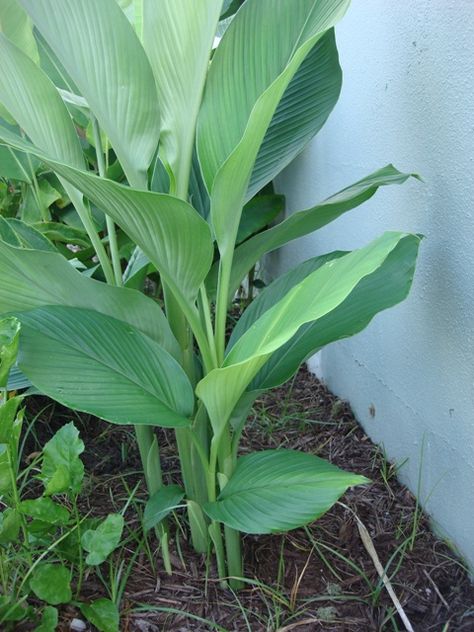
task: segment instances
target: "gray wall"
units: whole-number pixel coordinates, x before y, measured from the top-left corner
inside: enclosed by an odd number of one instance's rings
[[[296,262],[322,252],[360,247],[387,229],[420,232],[425,235],[412,294],[405,303],[376,317],[367,330],[354,338],[328,347],[312,364],[336,394],[349,400],[359,420],[372,438],[382,444],[392,460],[408,459],[399,476],[415,493],[420,472],[422,481],[420,499],[441,530],[474,566],[474,84],[474,0],[355,0],[337,32],[344,82],[341,98],[324,130],[279,179],[278,188],[286,194],[290,211],[303,209],[391,161],[401,170],[420,172],[425,182],[381,189],[372,200],[313,236],[288,247],[273,259],[274,272],[280,272]]]

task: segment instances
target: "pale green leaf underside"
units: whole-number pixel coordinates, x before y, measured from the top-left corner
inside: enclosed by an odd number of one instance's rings
[[[126,323],[90,310],[55,306],[49,306],[18,314],[22,327],[18,366],[39,390],[67,406],[90,413],[116,424],[138,424],[176,427],[189,425],[194,402],[192,388],[182,368],[161,346]]]
[[[236,343],[225,358],[224,367],[211,371],[198,385],[196,391],[205,404],[215,431],[219,431],[228,419],[234,407],[245,389],[270,356],[292,338],[301,326],[330,314],[334,310],[346,299],[361,280],[376,271],[390,254],[407,235],[402,233],[386,233],[367,246],[330,261],[308,276],[289,291],[282,299],[260,316]]]
[[[39,56],[38,49],[33,32],[33,25],[30,18],[21,6],[18,0],[2,0],[0,3],[0,31],[30,58],[37,64],[39,61]]]
[[[209,503],[203,508],[211,518],[239,531],[256,534],[284,532],[304,525],[315,520],[327,511],[349,487],[369,482],[365,477],[344,471],[318,457],[302,452],[281,449],[258,452],[242,457],[238,460],[236,469],[215,503]]]
[[[24,311],[47,305],[59,305],[91,309],[123,321],[133,326],[157,342],[175,357],[179,357],[179,348],[162,311],[157,303],[134,290],[114,287],[84,276],[72,267],[70,263],[59,253],[21,249],[8,245],[0,240],[0,313]]]
[[[219,17],[222,0],[207,0],[194,8],[185,0],[161,0],[158,10],[156,0],[144,0],[143,9],[143,43],[155,76],[160,102],[162,121],[162,131],[160,139],[160,154],[164,163],[168,165],[177,181],[174,186],[181,189],[183,176],[187,180],[187,173],[193,152],[196,122],[208,68],[211,48]]]
[[[250,390],[268,389],[283,383],[293,375],[301,363],[327,344],[355,334],[364,329],[379,312],[395,305],[406,298],[412,283],[420,241],[417,235],[410,235],[402,239],[377,270],[360,281],[346,299],[333,311],[314,322],[303,325],[292,338],[273,354],[249,385]],[[272,307],[292,286],[322,265],[330,258],[341,257],[344,253],[337,252],[310,260],[299,266],[274,282],[263,291],[246,311],[233,333],[231,344],[263,313]]]
[[[159,117],[157,93],[152,71],[145,53],[135,32],[115,0],[21,0],[22,4],[86,100],[112,144],[132,186],[146,187],[146,172],[158,144],[159,132]]]

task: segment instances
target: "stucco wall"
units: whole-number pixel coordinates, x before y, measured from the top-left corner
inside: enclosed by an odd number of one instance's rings
[[[416,279],[407,302],[376,317],[366,331],[352,339],[329,346],[313,364],[334,392],[350,401],[357,416],[371,437],[382,444],[391,460],[409,459],[400,471],[400,478],[416,492],[421,473],[420,499],[446,537],[450,538],[474,567],[474,130],[474,0],[356,0],[337,32],[344,83],[340,101],[323,131],[277,182],[280,190],[286,193],[290,211],[305,208],[391,161],[401,170],[418,171],[425,180],[383,189],[370,201],[316,234],[285,249],[273,262],[274,272],[282,271],[291,264],[318,253],[361,246],[385,230],[396,229],[424,233]]]

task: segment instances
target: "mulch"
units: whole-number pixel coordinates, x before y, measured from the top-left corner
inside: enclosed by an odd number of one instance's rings
[[[170,578],[163,572],[158,555],[154,557],[155,569],[144,552],[139,553],[132,565],[122,600],[121,630],[125,632],[189,631],[258,632],[311,632],[385,632],[405,629],[362,541],[355,516],[363,522],[400,603],[415,632],[474,632],[474,589],[462,560],[431,531],[429,521],[408,489],[396,481],[397,465],[388,463],[381,449],[373,444],[356,421],[348,405],[335,397],[306,369],[301,369],[294,381],[259,399],[249,419],[242,440],[241,452],[279,447],[303,450],[330,460],[338,466],[367,476],[373,483],[349,491],[333,509],[307,528],[276,536],[245,536],[243,546],[248,587],[236,594],[219,587],[213,563],[194,553],[186,544],[184,514],[179,514],[179,524],[172,525],[174,536],[172,544],[174,572]],[[87,447],[83,457],[88,475],[88,493],[83,495],[82,509],[100,516],[123,507],[129,490],[137,484],[136,498],[145,497],[139,474],[140,466],[132,432],[49,403],[43,398],[32,398],[30,408],[37,411],[44,409],[36,423],[37,441],[44,442],[64,421],[76,420]],[[158,430],[163,466],[168,482],[180,480],[172,433]],[[106,596],[104,586],[91,574],[83,585],[84,600]],[[69,630],[72,617],[81,615],[70,605],[61,611],[61,630]],[[133,505],[128,509],[129,523],[135,529],[139,523]],[[131,560],[135,550],[133,543],[128,546],[126,556]],[[150,537],[151,549],[158,544]]]

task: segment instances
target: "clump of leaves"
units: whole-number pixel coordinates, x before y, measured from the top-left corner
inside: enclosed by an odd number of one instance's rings
[[[12,0],[46,41],[74,93],[59,92],[53,75],[32,60],[18,31],[0,33],[0,100],[18,125],[15,129],[0,124],[0,140],[14,150],[35,156],[55,173],[74,205],[96,254],[107,284],[83,277],[59,253],[22,248],[0,239],[0,313],[16,313],[22,324],[19,367],[37,389],[70,407],[92,413],[115,424],[134,424],[150,498],[146,525],[157,527],[165,569],[171,572],[166,515],[185,498],[193,546],[201,553],[214,549],[220,578],[238,589],[243,572],[239,532],[272,533],[303,526],[327,511],[350,486],[367,483],[364,477],[344,471],[309,454],[280,449],[239,456],[239,442],[249,408],[261,392],[286,382],[309,356],[328,344],[360,332],[377,313],[404,300],[411,286],[420,239],[418,235],[389,231],[358,250],[317,255],[270,283],[248,307],[228,337],[228,307],[245,276],[265,254],[322,227],[372,197],[381,186],[401,184],[411,177],[388,164],[321,202],[255,234],[251,201],[304,147],[321,128],[338,99],[342,81],[334,30],[350,4],[348,0],[247,0],[242,4],[220,0],[189,2],[142,0],[139,12],[136,3],[107,0]],[[126,286],[132,273],[121,268],[117,226],[135,246],[135,272],[150,264],[161,279],[165,311],[153,300]],[[154,426],[175,429],[184,489],[164,488]],[[90,120],[98,167],[92,172],[66,103],[80,103]],[[121,185],[108,177],[106,157],[111,146],[126,178]],[[100,208],[108,222],[106,244],[92,221],[92,207]],[[219,30],[221,41],[214,43],[222,15],[228,20]],[[97,532],[89,541],[103,541]]]

